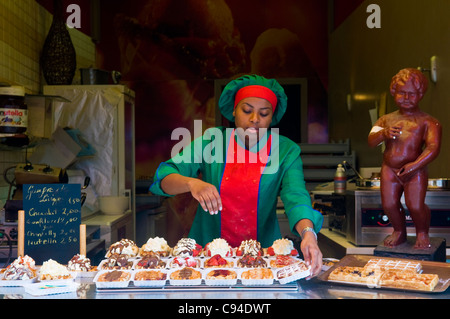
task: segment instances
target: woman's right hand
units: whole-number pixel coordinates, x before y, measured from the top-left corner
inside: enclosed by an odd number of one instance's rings
[[[222,208],[222,204],[219,192],[215,186],[209,183],[207,183],[199,179],[193,179],[188,182],[188,186],[190,191],[192,195],[200,204],[204,210],[208,212],[212,215],[217,214]]]

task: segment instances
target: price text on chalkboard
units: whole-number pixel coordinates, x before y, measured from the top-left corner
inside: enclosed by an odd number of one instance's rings
[[[81,216],[81,185],[77,184],[32,184],[23,186],[23,205],[25,213],[24,242],[24,252],[35,260],[38,265],[50,259],[55,260],[65,265],[75,254],[79,253],[80,248],[79,243]]]

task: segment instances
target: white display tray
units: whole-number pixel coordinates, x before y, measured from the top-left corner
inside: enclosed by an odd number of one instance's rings
[[[178,270],[183,267],[170,267],[173,258],[162,258],[166,263],[166,268],[156,269],[167,273],[167,279],[164,281],[146,282],[134,283],[134,273],[146,269],[136,269],[136,261],[129,270],[124,270],[131,272],[132,276],[128,282],[112,283],[100,283],[95,280],[97,292],[117,292],[121,290],[131,291],[135,292],[140,291],[156,291],[160,290],[169,291],[217,290],[237,290],[235,289],[274,291],[284,291],[288,290],[295,291],[299,289],[298,285],[296,281],[310,275],[309,269],[303,273],[298,273],[294,276],[278,280],[276,276],[277,272],[282,268],[270,267],[270,261],[275,257],[263,257],[267,262],[268,268],[273,272],[273,279],[264,279],[260,280],[248,279],[241,279],[241,273],[253,268],[245,268],[237,267],[237,262],[240,257],[225,258],[233,263],[233,267],[205,267],[205,261],[210,258],[199,258],[199,267],[192,267],[196,270],[202,273],[201,279],[191,280],[176,280],[170,279],[170,274],[174,271]],[[228,269],[237,272],[237,278],[230,280],[206,279],[206,274],[210,271],[216,269]],[[100,270],[98,275],[107,270]],[[295,257],[292,258],[302,261]]]
[[[42,282],[36,283],[25,285],[24,284],[25,292],[34,296],[41,296],[59,294],[69,293],[76,292],[79,284],[72,281],[58,281],[52,282],[46,281],[48,282]]]
[[[241,291],[273,291],[277,292],[298,291],[299,287],[297,281],[285,284],[281,284],[276,281],[269,285],[243,285],[239,279],[235,285],[206,285],[204,280],[202,280],[202,284],[198,285],[184,286],[175,286],[168,284],[161,287],[138,287],[134,286],[133,282],[130,282],[128,286],[123,288],[96,288],[97,293],[116,293],[125,291],[131,293],[165,292],[173,292],[196,291],[213,291],[234,292],[238,290]]]

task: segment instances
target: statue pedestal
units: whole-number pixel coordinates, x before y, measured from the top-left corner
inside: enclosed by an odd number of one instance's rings
[[[408,236],[407,241],[397,246],[392,247],[388,247],[384,246],[383,242],[377,246],[374,250],[374,256],[378,256],[396,258],[402,258],[418,260],[446,262],[446,242],[445,238],[437,237],[430,237],[431,247],[427,249],[415,249],[414,245],[416,241],[416,236]]]

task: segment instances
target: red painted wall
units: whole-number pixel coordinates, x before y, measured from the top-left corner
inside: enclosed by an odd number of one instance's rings
[[[334,5],[333,12],[334,19],[333,23],[333,27],[335,28],[339,27],[340,24],[358,7],[365,1],[363,0],[333,0]]]

